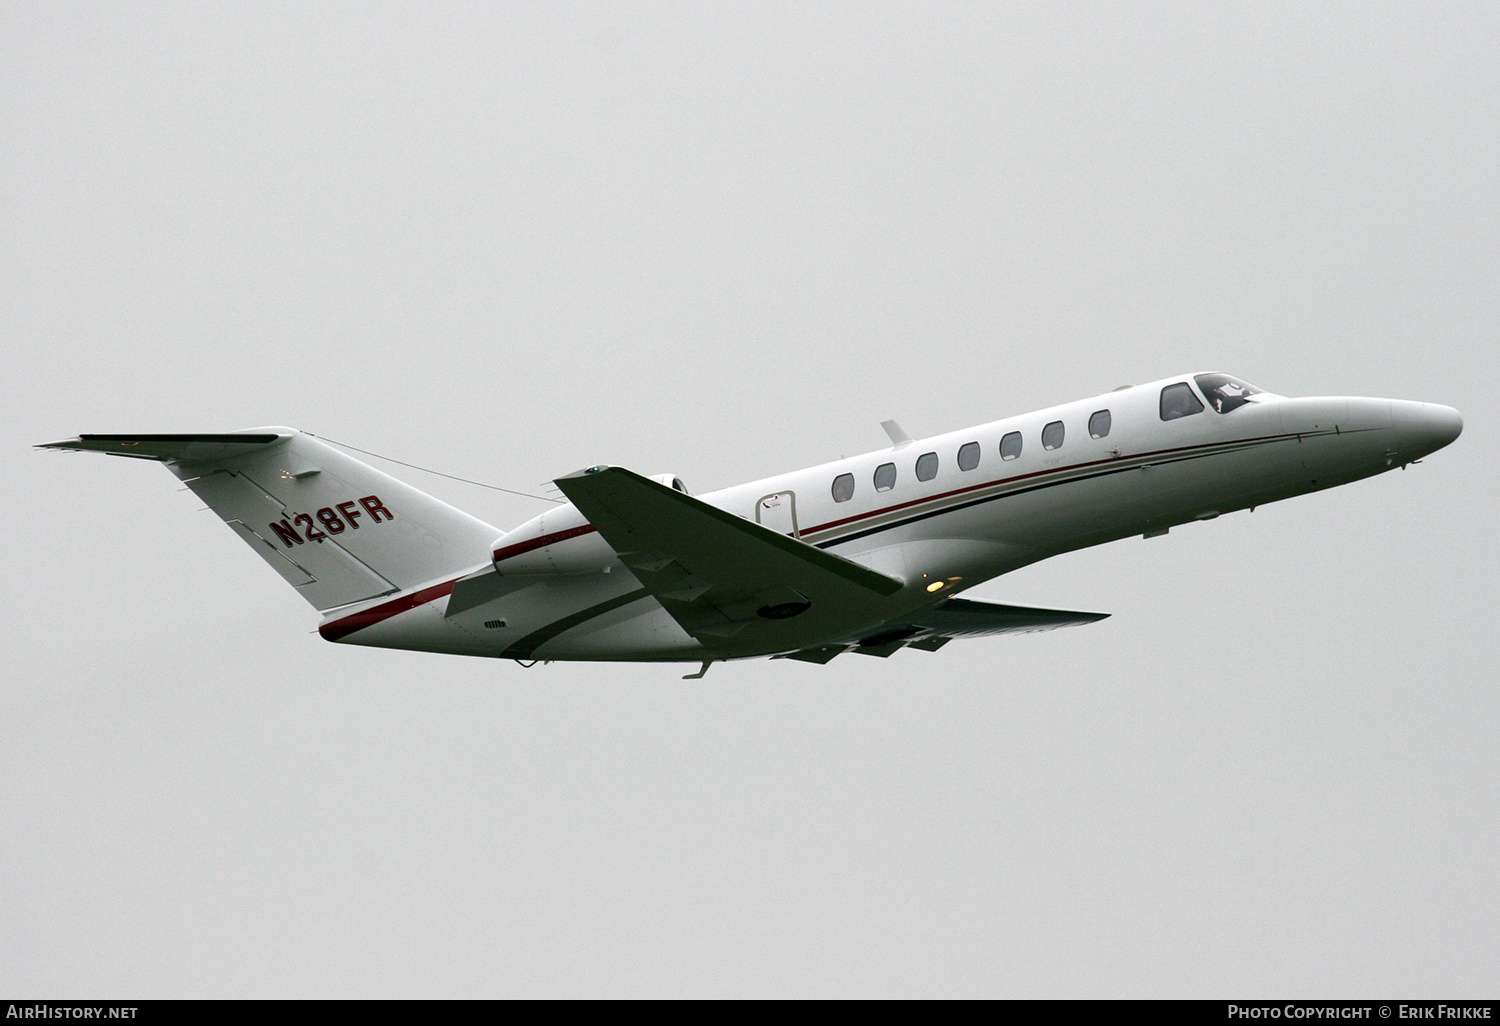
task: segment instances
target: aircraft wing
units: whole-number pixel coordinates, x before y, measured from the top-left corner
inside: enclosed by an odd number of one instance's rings
[[[595,467],[556,479],[556,485],[618,553],[622,561],[685,631],[709,647],[740,652],[792,647],[885,620],[883,600],[903,589],[900,581],[713,506],[621,467]]]
[[[1084,625],[1107,618],[1110,614],[1016,606],[971,599],[953,597],[945,600],[930,610],[913,617],[914,621],[929,629],[933,634],[948,637],[970,637],[1043,631],[1063,627]]]
[[[1018,606],[954,597],[950,597],[924,610],[884,623],[856,641],[816,646],[788,654],[784,657],[823,664],[846,652],[886,657],[906,646],[933,652],[955,638],[1038,632],[1064,627],[1085,625],[1107,618],[1110,614]]]

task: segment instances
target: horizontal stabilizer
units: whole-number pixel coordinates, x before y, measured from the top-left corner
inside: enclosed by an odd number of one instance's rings
[[[709,647],[745,651],[795,647],[802,636],[822,637],[881,621],[885,599],[903,589],[902,582],[721,509],[622,468],[598,467],[557,479],[556,484],[619,555],[621,560],[687,632]]]
[[[192,434],[83,434],[73,439],[41,444],[37,448],[96,452],[169,462],[208,462],[250,454],[266,446],[297,434],[296,430],[285,428],[266,428],[226,433]]]

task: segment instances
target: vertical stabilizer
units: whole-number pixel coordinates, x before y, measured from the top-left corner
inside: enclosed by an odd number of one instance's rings
[[[211,435],[86,435],[42,447],[104,452],[163,462],[304,598],[320,611],[406,590],[463,573],[489,561],[490,545],[501,531],[302,432],[286,428],[267,428]]]

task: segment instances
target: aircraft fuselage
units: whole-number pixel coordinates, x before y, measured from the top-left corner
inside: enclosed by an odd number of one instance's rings
[[[921,623],[922,612],[968,588],[1050,556],[1126,537],[1164,533],[1170,528],[1368,477],[1412,462],[1458,437],[1462,420],[1449,407],[1397,400],[1340,397],[1286,398],[1256,391],[1222,375],[1187,374],[700,495],[703,502],[901,581],[900,591],[832,616],[784,604],[788,619],[770,629],[694,637],[642,586],[630,567],[574,505],[558,506],[497,539],[490,564],[478,566],[448,602],[455,580],[433,581],[425,603],[406,596],[335,611],[322,628],[325,637],[350,643],[532,660],[707,660],[783,654],[811,647],[858,649],[887,624]]]

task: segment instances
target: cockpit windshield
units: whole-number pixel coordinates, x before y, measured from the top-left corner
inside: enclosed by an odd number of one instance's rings
[[[1250,396],[1262,393],[1263,390],[1225,374],[1201,374],[1195,376],[1195,381],[1213,409],[1220,414],[1226,414],[1250,402]]]

